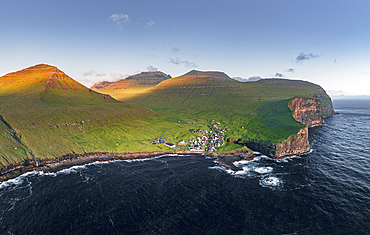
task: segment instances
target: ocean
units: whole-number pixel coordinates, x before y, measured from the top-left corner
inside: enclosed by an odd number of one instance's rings
[[[308,154],[277,160],[261,155],[251,162],[242,161],[235,163],[243,169],[237,172],[227,169],[213,160],[200,155],[166,155],[147,160],[133,160],[100,162],[74,167],[52,174],[31,172],[0,184],[0,234],[370,234],[370,101],[336,100],[334,104],[335,111],[340,114],[325,119],[326,125],[309,128],[309,138],[312,151]]]

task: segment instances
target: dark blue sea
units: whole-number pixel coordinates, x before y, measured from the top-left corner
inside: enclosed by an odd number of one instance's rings
[[[370,234],[370,101],[351,101],[339,100],[334,102],[335,110],[340,114],[326,119],[326,125],[309,128],[309,132],[312,151],[308,154],[275,161],[263,155],[252,161],[235,163],[244,169],[236,172],[225,169],[212,159],[207,159],[203,156],[165,156],[143,161],[123,161],[101,162],[75,167],[52,174],[32,172],[0,184],[0,234],[316,234]]]

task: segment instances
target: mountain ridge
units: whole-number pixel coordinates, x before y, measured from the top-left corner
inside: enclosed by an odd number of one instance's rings
[[[206,129],[217,124],[227,131],[225,135],[226,145],[220,147],[218,151],[227,153],[248,147],[274,157],[279,157],[306,152],[309,148],[307,126],[311,124],[311,120],[323,122],[322,118],[333,115],[331,99],[320,86],[306,81],[279,79],[263,79],[259,81],[244,83],[233,80],[226,73],[208,71],[204,72],[193,70],[181,76],[172,78],[163,73],[154,73],[146,72],[125,80],[133,83],[123,89],[107,89],[103,94],[88,88],[79,83],[54,66],[41,64],[4,75],[0,79],[0,129],[1,133],[0,165],[21,164],[30,160],[33,155],[39,163],[52,159],[58,159],[64,155],[79,156],[85,153],[101,152],[120,153],[171,151],[171,147],[149,144],[150,140],[163,138],[166,132],[166,139],[174,143],[182,139],[195,138],[197,134],[190,133],[189,129]],[[187,149],[178,145],[177,149]]]

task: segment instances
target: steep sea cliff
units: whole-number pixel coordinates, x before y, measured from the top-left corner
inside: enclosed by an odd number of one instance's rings
[[[275,144],[252,140],[240,140],[236,143],[247,145],[246,146],[254,150],[275,158],[279,158],[307,153],[310,151],[310,146],[308,138],[308,127],[316,125],[321,125],[325,123],[324,118],[335,115],[331,99],[322,88],[314,95],[310,96],[299,96],[292,98],[289,102],[288,107],[292,110],[292,114],[295,119],[305,125],[305,126],[295,134],[291,136],[286,140],[279,144]]]

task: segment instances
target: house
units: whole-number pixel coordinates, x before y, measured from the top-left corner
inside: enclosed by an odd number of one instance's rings
[[[165,142],[164,145],[168,146],[166,147],[174,148],[177,146],[173,144],[168,142]]]

